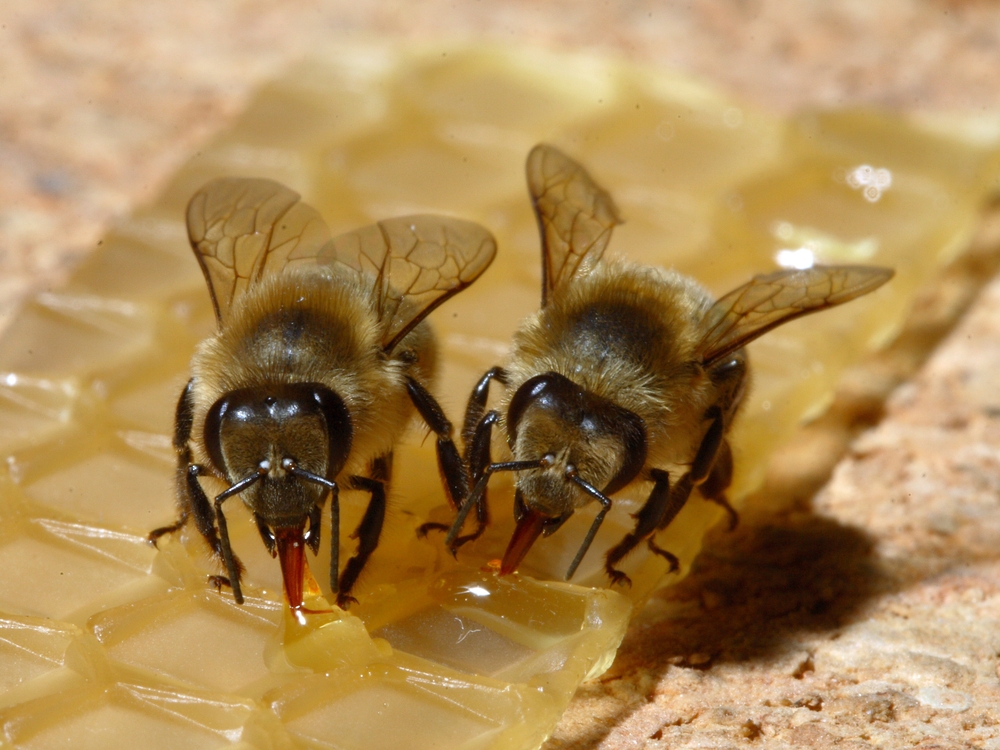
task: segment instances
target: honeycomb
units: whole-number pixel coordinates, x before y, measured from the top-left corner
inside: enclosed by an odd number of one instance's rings
[[[519,574],[499,579],[486,564],[500,554],[512,528],[510,483],[499,475],[491,495],[494,521],[487,535],[451,559],[438,536],[418,540],[414,530],[425,520],[449,521],[429,439],[416,428],[398,451],[385,535],[355,593],[361,602],[346,613],[296,616],[282,605],[280,572],[237,502],[227,505],[234,548],[247,564],[244,607],[210,585],[205,574],[218,572],[192,529],[151,548],[146,533],[174,520],[172,415],[193,348],[215,326],[209,296],[184,234],[184,206],[197,187],[218,175],[270,176],[300,191],[338,233],[393,215],[432,211],[479,221],[497,234],[498,260],[477,284],[430,316],[440,338],[443,366],[435,391],[456,422],[475,379],[503,359],[512,330],[540,301],[539,244],[523,178],[524,157],[535,142],[551,141],[579,160],[612,192],[625,217],[608,250],[651,264],[674,265],[721,294],[778,262],[876,263],[896,268],[896,280],[869,297],[782,328],[751,345],[755,387],[733,433],[738,470],[731,498],[736,503],[761,482],[765,456],[826,405],[844,367],[894,336],[916,290],[967,242],[982,198],[999,171],[996,144],[959,124],[865,112],[809,112],[785,120],[767,115],[685,78],[606,59],[520,50],[350,47],[302,64],[260,91],[237,122],[180,170],[157,201],[115,226],[62,290],[36,294],[0,339],[0,443],[7,461],[0,477],[0,744],[28,748],[380,748],[529,749],[542,744],[580,683],[609,667],[632,613],[655,588],[680,580],[723,511],[695,496],[657,542],[681,558],[680,573],[666,575],[664,560],[639,551],[625,562],[632,588],[607,589],[600,567],[602,552],[626,533],[643,491],[622,494],[571,586],[559,580],[596,510],[580,514],[530,552]],[[342,493],[342,549],[349,553],[364,497]],[[325,546],[311,568],[326,570]]]

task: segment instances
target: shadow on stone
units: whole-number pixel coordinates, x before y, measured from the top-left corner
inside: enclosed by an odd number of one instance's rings
[[[582,750],[595,747],[623,720],[651,699],[648,692],[670,668],[707,669],[727,663],[767,662],[768,668],[782,670],[797,678],[812,670],[811,658],[801,643],[809,633],[833,631],[861,615],[867,602],[897,588],[895,581],[883,571],[874,552],[874,540],[862,530],[810,512],[795,511],[758,517],[730,533],[717,528],[711,534],[687,579],[654,595],[646,611],[634,621],[610,670],[597,683],[581,688],[580,700],[597,699],[613,693],[620,707],[613,715],[605,716],[571,737],[555,738],[545,745],[545,750]]]

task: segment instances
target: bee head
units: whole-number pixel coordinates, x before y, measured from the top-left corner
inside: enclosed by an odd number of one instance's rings
[[[594,499],[595,493],[608,495],[625,486],[641,471],[646,459],[646,431],[642,420],[635,414],[553,372],[549,372],[526,381],[513,396],[507,414],[507,430],[513,455],[517,461],[537,461],[537,466],[520,471],[516,482],[517,494],[518,524],[504,559],[501,572],[513,571],[539,535],[552,533],[576,510]]]
[[[289,470],[292,466],[332,481],[343,467],[350,450],[352,434],[350,417],[341,399],[327,387],[314,383],[300,384],[276,384],[235,390],[226,394],[211,407],[205,421],[205,445],[214,466],[234,484],[256,474],[261,478],[241,493],[243,500],[258,518],[273,528],[299,525],[326,490],[322,485],[308,482]]]
[[[204,430],[205,444],[211,463],[234,485],[246,484],[239,492],[244,504],[253,512],[262,537],[270,552],[280,558],[287,598],[293,607],[300,606],[305,545],[318,550],[320,503],[345,463],[351,448],[352,428],[349,414],[341,399],[327,387],[316,383],[274,384],[234,390],[221,397],[207,413]]]

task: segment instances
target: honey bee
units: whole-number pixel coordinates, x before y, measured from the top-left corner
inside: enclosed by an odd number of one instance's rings
[[[469,400],[463,430],[472,488],[445,540],[454,555],[461,545],[482,535],[489,518],[485,489],[493,472],[516,471],[514,507],[516,526],[500,565],[501,575],[514,571],[538,537],[551,535],[578,509],[596,500],[601,506],[565,575],[571,579],[612,505],[611,496],[634,482],[653,483],[649,495],[637,514],[634,530],[607,552],[604,567],[613,584],[631,582],[616,565],[642,542],[677,569],[678,558],[655,543],[655,534],[670,524],[696,487],[705,499],[724,506],[734,526],[738,516],[725,498],[734,467],[727,435],[747,390],[750,369],[744,345],[789,320],[847,302],[877,288],[893,277],[890,269],[856,266],[819,266],[760,275],[716,301],[697,282],[678,273],[602,257],[614,226],[622,221],[612,199],[579,164],[550,145],[537,145],[529,154],[525,170],[542,242],[542,307],[517,330],[507,365],[490,369],[476,385]],[[490,445],[494,428],[504,435],[514,460],[493,463]],[[485,411],[491,381],[507,387],[497,409]],[[476,508],[477,526],[471,534],[460,535],[471,509]],[[679,479],[672,477],[668,467],[681,467]]]
[[[280,560],[285,593],[291,608],[303,608],[304,546],[318,552],[322,507],[331,498],[331,547],[330,588],[342,608],[353,600],[349,593],[378,543],[384,519],[394,444],[415,411],[437,436],[437,456],[447,496],[457,506],[467,495],[468,476],[452,437],[452,425],[427,388],[436,368],[436,342],[424,317],[471,283],[491,264],[496,248],[492,235],[476,223],[430,215],[395,218],[332,238],[324,220],[293,191],[271,180],[230,178],[211,181],[193,196],[187,211],[188,237],[207,281],[219,330],[199,345],[191,362],[192,375],[177,404],[174,441],[177,457],[178,521],[150,533],[150,541],[181,528],[190,517],[224,567],[236,601],[243,602],[240,580],[244,568],[231,548],[223,503],[238,494],[253,516],[267,550]],[[354,536],[358,541],[357,553],[339,570],[339,493],[342,486],[367,492],[371,498]],[[210,501],[199,479],[209,474],[229,487]]]

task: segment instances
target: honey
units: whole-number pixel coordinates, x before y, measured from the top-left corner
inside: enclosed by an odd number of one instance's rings
[[[391,216],[428,211],[474,220],[492,229],[499,242],[498,260],[475,286],[429,317],[440,339],[443,370],[434,391],[457,424],[473,384],[487,367],[502,363],[512,331],[540,300],[539,242],[522,175],[524,158],[533,144],[550,140],[582,162],[613,195],[626,219],[607,250],[645,263],[675,266],[720,294],[779,263],[872,263],[896,268],[896,279],[872,296],[776,330],[751,346],[754,388],[733,432],[737,471],[731,498],[735,505],[761,482],[766,455],[791,437],[800,421],[822,410],[845,368],[894,336],[917,289],[967,243],[982,198],[1000,170],[997,146],[932,123],[862,112],[808,113],[782,121],[678,76],[593,57],[495,50],[430,51],[359,47],[300,65],[260,91],[237,122],[180,170],[157,201],[114,227],[63,289],[34,296],[0,340],[0,443],[7,461],[0,477],[0,724],[4,743],[26,748],[119,746],[215,748],[538,748],[580,684],[609,667],[632,612],[657,588],[679,580],[698,553],[705,531],[724,517],[720,508],[695,496],[657,542],[680,558],[681,572],[667,575],[665,561],[640,550],[624,563],[632,588],[606,588],[601,553],[628,531],[644,488],[620,495],[571,586],[560,579],[597,510],[580,514],[534,548],[517,574],[499,579],[491,564],[502,552],[512,526],[510,477],[497,476],[491,490],[492,526],[453,561],[438,534],[420,540],[414,531],[424,520],[449,521],[431,443],[416,429],[397,453],[386,529],[348,612],[305,615],[283,608],[279,566],[267,553],[248,514],[235,501],[226,506],[233,546],[247,565],[244,606],[210,584],[206,574],[218,572],[193,529],[149,547],[146,533],[174,520],[172,420],[193,348],[215,326],[208,293],[184,233],[187,200],[207,179],[222,175],[262,176],[285,182],[322,213],[335,233]],[[342,551],[351,552],[363,495],[342,492]],[[307,606],[328,610],[321,580]],[[326,545],[310,567],[328,569]]]

